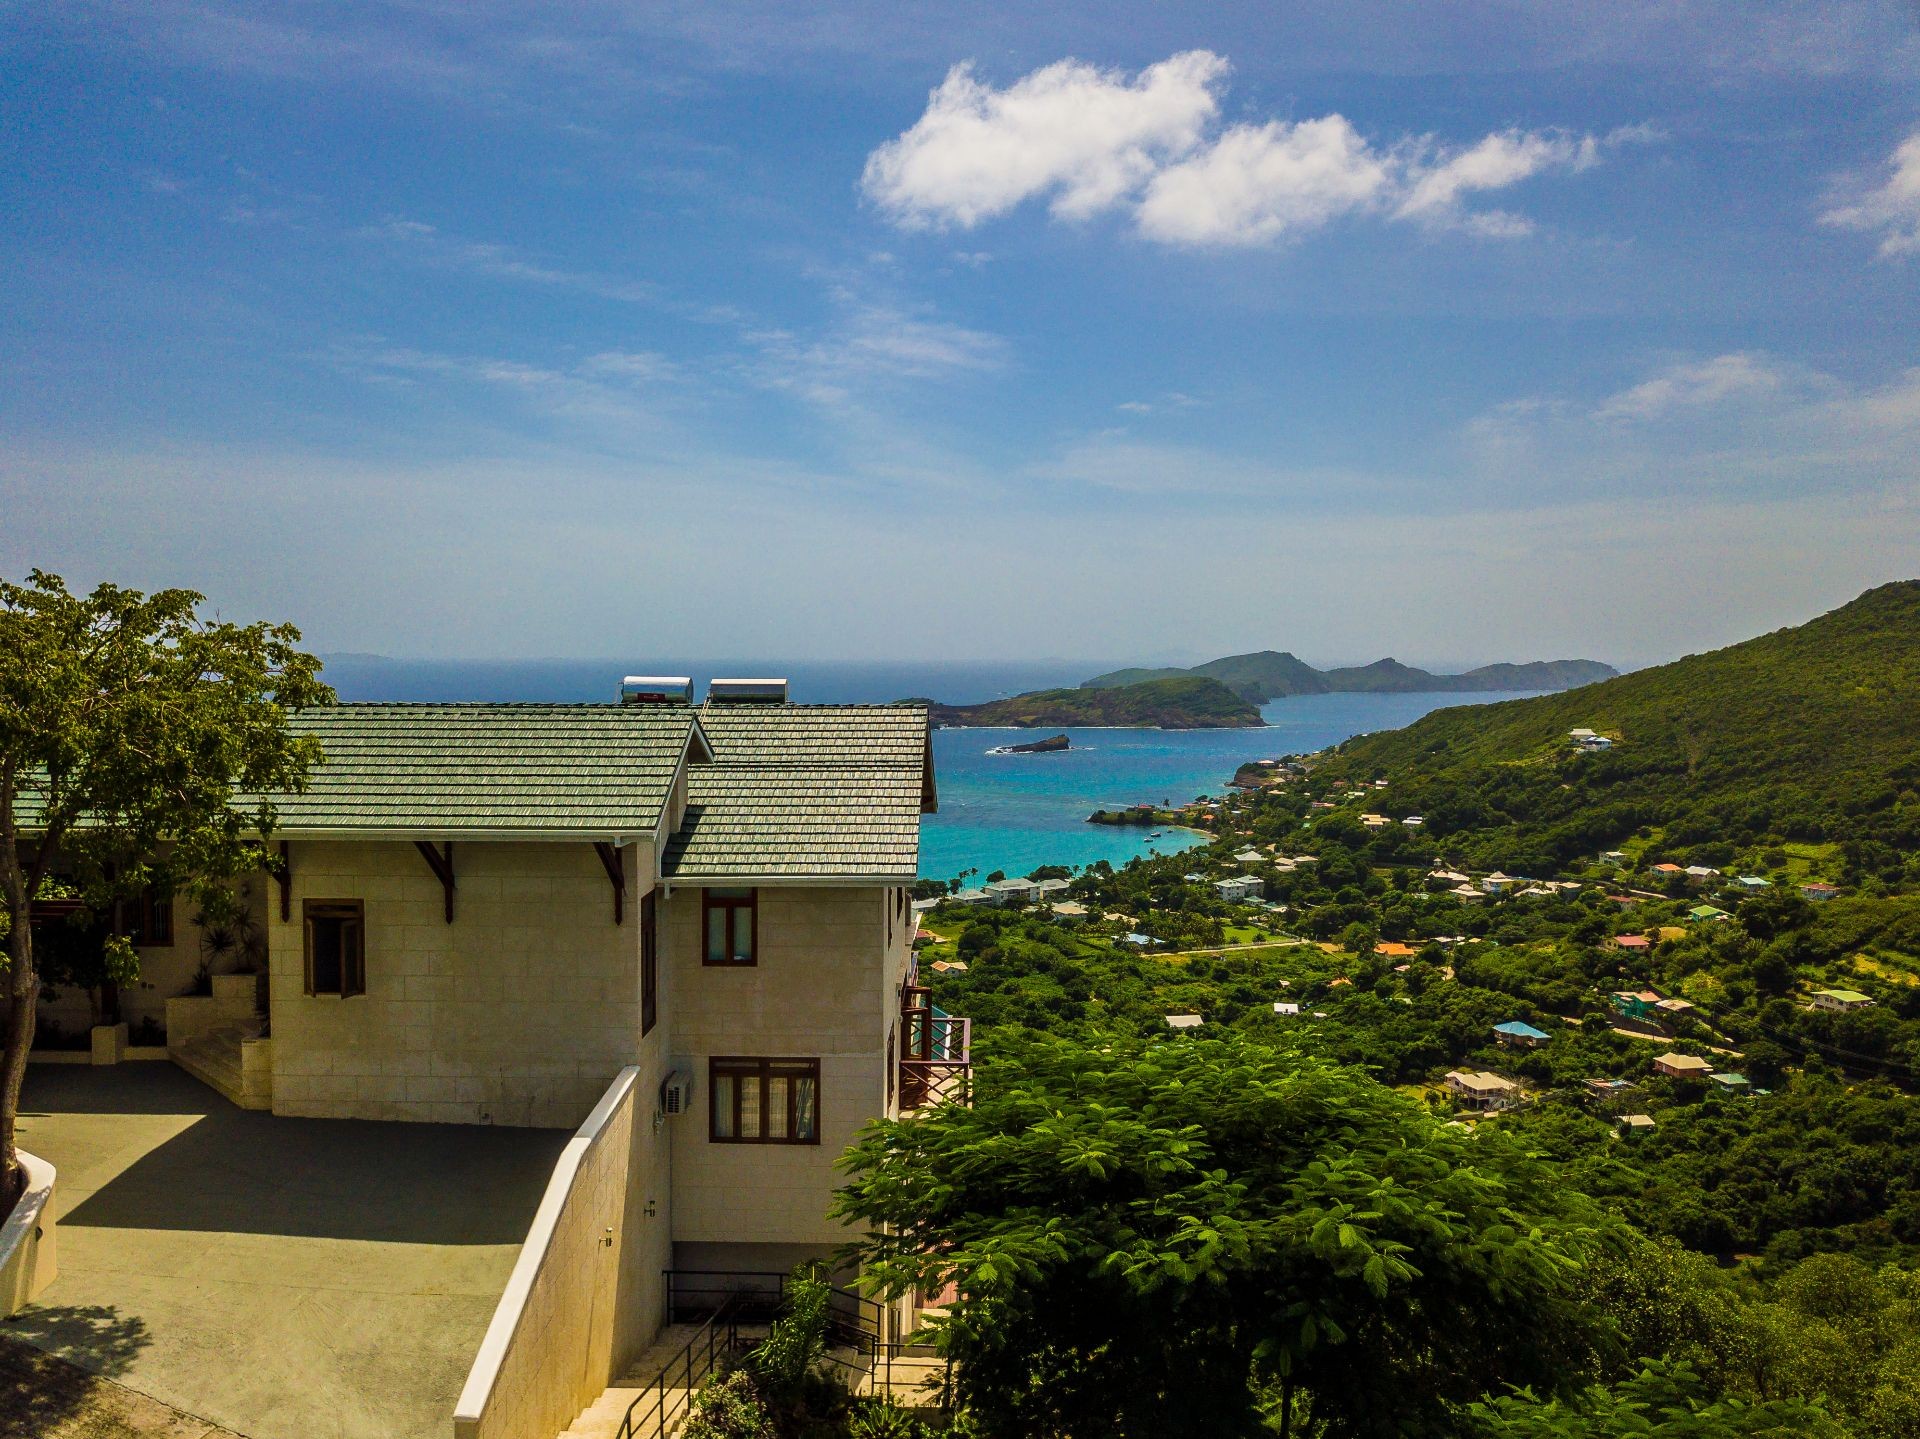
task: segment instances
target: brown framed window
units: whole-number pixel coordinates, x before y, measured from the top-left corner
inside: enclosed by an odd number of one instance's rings
[[[170,947],[174,942],[173,913],[173,899],[150,888],[126,906],[127,932],[130,942],[138,947]]]
[[[641,904],[641,1024],[643,1038],[657,1023],[658,990],[657,929],[657,892],[651,891],[643,897]]]
[[[303,907],[305,946],[305,992],[310,995],[346,997],[365,993],[364,916],[362,900],[306,900]]]
[[[711,966],[754,966],[757,962],[757,891],[751,888],[708,888],[703,891],[703,964]]]
[[[820,1124],[820,1064],[819,1059],[717,1057],[709,1059],[710,1140],[717,1143],[818,1144]]]

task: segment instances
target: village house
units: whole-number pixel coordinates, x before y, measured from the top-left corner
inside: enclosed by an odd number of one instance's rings
[[[1521,1088],[1516,1082],[1490,1072],[1451,1071],[1445,1076],[1444,1087],[1465,1108],[1479,1112],[1490,1112],[1507,1108],[1518,1102],[1522,1094]]]
[[[1166,1015],[1166,1024],[1175,1031],[1192,1030],[1200,1027],[1205,1023],[1202,1015],[1194,1013],[1178,1013]]]
[[[1549,1036],[1531,1025],[1518,1021],[1509,1021],[1493,1026],[1493,1032],[1497,1043],[1504,1047],[1526,1049],[1534,1049],[1548,1042]]]
[[[1823,882],[1814,882],[1801,885],[1801,892],[1808,900],[1824,902],[1837,897],[1839,891],[1836,886]]]
[[[1645,951],[1651,948],[1653,941],[1645,934],[1625,934],[1612,937],[1611,943],[1615,948],[1631,952]]]
[[[248,882],[258,945],[221,957],[212,997],[185,994],[203,951],[182,915],[163,926],[192,944],[151,951],[146,977],[161,993],[174,1060],[238,1104],[280,1116],[581,1128],[586,1158],[565,1161],[552,1180],[568,1198],[536,1224],[522,1258],[553,1281],[508,1287],[461,1400],[457,1433],[498,1405],[544,1404],[546,1433],[558,1433],[661,1329],[668,1271],[777,1272],[833,1255],[849,1235],[827,1212],[839,1179],[832,1165],[862,1124],[966,1093],[971,1025],[934,1008],[917,976],[910,890],[918,871],[920,819],[936,805],[927,711],[919,706],[787,705],[782,684],[714,685],[698,707],[683,680],[630,682],[620,704],[356,704],[307,709],[290,721],[325,752],[305,793],[277,796],[276,870]],[[608,1269],[548,1265],[573,1239],[609,1251]]]
[[[1213,887],[1222,901],[1235,904],[1259,899],[1264,896],[1264,883],[1260,877],[1252,875],[1226,877],[1213,882]]]
[[[1639,1020],[1647,1019],[1661,1000],[1661,996],[1651,988],[1637,991],[1617,991],[1608,996],[1610,1004],[1619,1013],[1628,1018]]]
[[[1810,1006],[1815,1009],[1830,1011],[1849,1011],[1863,1009],[1873,1004],[1871,997],[1856,990],[1831,988],[1812,991],[1810,998]]]
[[[998,906],[1018,905],[1033,902],[1037,893],[1037,886],[1034,881],[1016,876],[990,882],[985,887],[992,903]]]
[[[1508,875],[1497,870],[1480,880],[1480,887],[1486,894],[1496,896],[1504,894],[1524,881],[1517,877]]]
[[[1656,1126],[1654,1119],[1643,1112],[1619,1116],[1615,1121],[1615,1131],[1623,1137],[1632,1138],[1652,1132]]]
[[[1476,905],[1484,903],[1488,897],[1486,893],[1470,884],[1462,884],[1447,892],[1461,904]]]
[[[1064,923],[1077,924],[1085,921],[1089,914],[1087,907],[1080,902],[1068,900],[1054,902],[1050,907],[1050,913],[1055,920]]]
[[[1755,892],[1765,890],[1771,887],[1771,882],[1764,877],[1753,875],[1740,875],[1733,882],[1734,886],[1744,891]]]
[[[1655,1073],[1671,1077],[1697,1079],[1706,1077],[1714,1067],[1707,1060],[1694,1056],[1669,1052],[1656,1058],[1652,1066]]]

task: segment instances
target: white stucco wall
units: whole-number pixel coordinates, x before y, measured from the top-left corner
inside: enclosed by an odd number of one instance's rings
[[[658,1330],[662,1311],[662,1271],[670,1261],[666,1138],[656,1127],[658,1064],[623,1069],[562,1153],[457,1404],[453,1426],[457,1439],[549,1439],[566,1428],[644,1349]]]
[[[673,1049],[695,1078],[693,1112],[673,1122],[676,1243],[687,1245],[772,1245],[832,1248],[849,1236],[825,1214],[838,1179],[832,1166],[862,1124],[887,1110],[885,1050],[906,943],[902,920],[887,921],[894,891],[884,888],[764,887],[759,890],[758,963],[750,968],[705,967],[701,962],[701,890],[676,886],[663,909],[663,943],[672,1009]],[[817,1145],[715,1144],[708,1139],[708,1058],[718,1056],[819,1058],[821,1066],[821,1142]]]
[[[639,892],[654,867],[649,843],[622,849],[629,884],[626,923],[613,924],[611,884],[589,843],[455,843],[455,920],[445,923],[442,887],[411,842],[293,842],[290,918],[282,922],[276,893],[268,916],[276,1114],[566,1127],[580,1124],[617,1072],[639,1056],[640,941]],[[302,901],[309,899],[359,899],[365,903],[366,994],[345,998],[304,995]]]

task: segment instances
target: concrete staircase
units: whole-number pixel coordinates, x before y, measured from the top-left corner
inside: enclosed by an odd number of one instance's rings
[[[685,1422],[693,1393],[684,1385],[685,1371],[680,1362],[683,1351],[702,1326],[690,1324],[676,1324],[667,1326],[640,1358],[563,1432],[558,1439],[615,1439],[630,1406],[638,1399],[645,1399],[635,1417],[634,1439],[670,1439]],[[656,1409],[656,1379],[671,1366],[674,1372],[666,1391],[664,1409]],[[704,1360],[704,1352],[695,1365],[695,1389],[705,1376],[699,1372]],[[665,1424],[658,1422],[663,1412]]]
[[[243,1109],[270,1110],[272,1103],[271,1039],[263,1036],[268,1020],[259,1010],[259,981],[257,975],[215,975],[212,995],[168,1001],[168,1056],[175,1064]]]

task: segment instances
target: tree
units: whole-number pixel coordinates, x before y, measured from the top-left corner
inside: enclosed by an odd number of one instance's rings
[[[1707,1387],[1686,1363],[1652,1363],[1614,1388],[1592,1391],[1575,1404],[1559,1401],[1542,1401],[1526,1391],[1473,1407],[1463,1433],[1475,1439],[1611,1439],[1628,1434],[1653,1439],[1843,1439],[1845,1431],[1815,1405],[1792,1399],[1749,1403],[1712,1397]]]
[[[9,1200],[18,1181],[14,1126],[42,981],[35,964],[34,905],[54,882],[72,887],[84,918],[105,919],[118,903],[149,887],[192,895],[206,912],[218,916],[234,903],[225,881],[265,864],[275,813],[270,794],[303,789],[318,746],[290,733],[290,711],[332,700],[314,657],[296,648],[300,633],[288,625],[236,625],[199,616],[200,594],[178,588],[146,594],[104,583],[84,597],[70,593],[59,577],[35,570],[24,585],[0,580],[0,918],[6,929],[7,1018],[0,1086],[0,1200]],[[117,932],[104,939],[108,977],[123,983],[138,971],[132,948]]]
[[[1451,1129],[1358,1070],[1235,1039],[1181,1042],[998,1035],[990,1042],[971,1105],[868,1126],[842,1162],[851,1176],[835,1212],[870,1227],[856,1254],[885,1294],[956,1284],[958,1297],[936,1334],[955,1365],[957,1395],[983,1436],[1236,1435],[1310,1433],[1334,1439],[1439,1430],[1451,1408],[1505,1382],[1564,1390],[1602,1341],[1571,1291],[1579,1255],[1602,1234],[1590,1204],[1498,1133]]]

